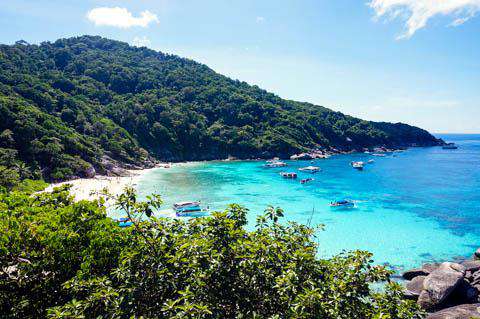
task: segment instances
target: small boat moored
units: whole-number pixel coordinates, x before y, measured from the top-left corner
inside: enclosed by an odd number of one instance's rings
[[[371,156],[382,157],[386,157],[386,154],[379,153],[375,153],[370,155],[373,155]]]
[[[204,215],[209,212],[208,211],[201,208],[200,203],[199,201],[193,201],[189,202],[182,202],[176,203],[173,205],[173,209],[175,212],[176,216],[180,217],[183,216],[193,216]]]
[[[312,181],[314,181],[314,179],[312,178],[305,178],[307,179],[303,179],[299,182],[301,182],[301,184],[305,184],[308,183]]]
[[[280,175],[284,178],[292,179],[296,179],[297,177],[297,173],[293,172],[281,172]]]
[[[286,167],[287,165],[286,163],[278,160],[274,160],[272,161],[267,161],[267,163],[262,166],[266,168],[271,168]]]
[[[353,201],[349,200],[339,200],[341,201],[337,201],[331,202],[329,206],[333,208],[351,208],[355,207],[355,205]]]
[[[311,173],[314,174],[312,173],[316,173],[322,170],[321,169],[320,167],[312,166],[306,166],[308,167],[299,168],[299,171]]]
[[[115,221],[118,222],[118,226],[123,227],[121,228],[132,226],[133,224],[132,220],[128,217],[122,217]]]
[[[452,149],[458,149],[458,146],[454,143],[448,143],[444,145],[443,144],[442,149],[454,150]]]
[[[357,161],[353,161],[352,163],[351,161],[351,166],[355,169],[359,170],[363,170],[364,166],[365,163],[361,161],[355,162]]]
[[[370,160],[369,159],[367,163],[370,164],[374,163],[374,161],[375,160],[371,159]]]

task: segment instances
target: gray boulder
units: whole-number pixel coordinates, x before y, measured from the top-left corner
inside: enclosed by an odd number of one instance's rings
[[[478,298],[479,294],[478,290],[474,287],[465,279],[463,279],[447,299],[446,304],[453,306],[462,304],[473,303],[478,302]]]
[[[428,315],[426,319],[469,319],[473,318],[480,317],[480,304],[466,304],[448,308],[444,309],[438,312],[433,313]]]
[[[473,256],[473,259],[476,260],[480,260],[480,248],[478,248],[475,252]]]
[[[428,264],[424,264],[421,268],[416,268],[405,271],[402,275],[403,278],[407,280],[411,280],[416,277],[419,276],[426,276],[432,272],[439,267],[440,264],[436,263],[426,263]]]
[[[476,272],[471,275],[469,279],[473,286],[474,285],[480,285],[480,271],[478,271]]]
[[[422,269],[427,272],[430,273],[439,268],[441,264],[439,263],[427,263],[422,266]]]
[[[465,271],[465,267],[457,263],[446,262],[441,264],[438,268],[428,275],[424,280],[423,285],[423,289],[420,294],[417,302],[423,309],[430,310],[437,309],[464,279]]]
[[[406,286],[405,297],[409,299],[416,300],[417,300],[419,296],[423,289],[423,283],[426,277],[427,276],[418,276],[414,278],[411,281],[407,282]]]
[[[426,276],[430,273],[422,268],[415,268],[405,271],[402,275],[402,277],[407,280],[412,280],[417,277],[420,276]]]
[[[91,178],[95,177],[96,173],[96,171],[94,167],[90,165],[83,171],[84,176],[87,178]]]
[[[478,272],[476,271],[480,270],[480,260],[469,260],[461,262],[461,265],[465,267],[466,271],[473,273]]]

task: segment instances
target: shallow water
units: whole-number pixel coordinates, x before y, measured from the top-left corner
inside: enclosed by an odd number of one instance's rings
[[[248,227],[253,228],[256,218],[269,204],[282,207],[285,211],[286,219],[312,225],[326,224],[325,231],[319,232],[317,238],[322,256],[329,256],[345,250],[362,249],[373,252],[376,263],[386,263],[398,270],[416,266],[423,262],[439,261],[470,256],[480,244],[480,135],[448,135],[439,137],[458,143],[459,150],[444,150],[440,147],[416,148],[382,158],[364,154],[340,155],[324,160],[316,160],[314,164],[288,161],[288,168],[266,169],[261,167],[263,163],[254,161],[197,163],[177,166],[170,169],[160,169],[147,174],[139,183],[137,188],[141,197],[154,192],[162,195],[167,209],[174,202],[186,200],[200,200],[211,209],[222,210],[228,203],[239,203],[250,209]],[[345,210],[332,210],[328,205],[330,201],[345,198],[356,200],[356,208]],[[320,166],[323,171],[313,175],[315,181],[305,185],[300,185],[300,179],[313,176],[307,173],[298,172],[298,168],[309,165]],[[365,171],[356,171],[349,166],[350,161],[374,159],[375,163],[366,165]],[[285,180],[278,175],[279,171],[296,171],[300,174],[298,180]]]

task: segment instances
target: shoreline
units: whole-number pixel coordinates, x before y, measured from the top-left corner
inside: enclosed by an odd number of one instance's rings
[[[56,183],[52,183],[41,192],[51,192],[54,188],[69,184],[73,186],[70,189],[70,193],[74,198],[75,201],[88,200],[98,200],[101,196],[93,193],[97,193],[105,189],[113,195],[120,195],[126,187],[136,187],[139,181],[143,179],[145,175],[155,170],[162,169],[167,169],[184,166],[197,165],[214,162],[220,162],[265,161],[265,159],[259,158],[246,159],[234,158],[226,158],[224,159],[205,160],[167,163],[158,164],[154,167],[150,168],[136,169],[129,169],[125,170],[128,174],[125,176],[115,176],[97,175],[91,178],[82,178]],[[316,159],[322,160],[327,159],[332,156],[358,154],[362,154],[365,152],[354,151],[348,152],[334,151],[327,154],[322,154],[326,157],[319,157],[308,159],[283,159],[294,161],[308,161]],[[379,152],[390,153],[394,153],[401,149],[386,149]],[[106,200],[105,205],[107,208],[112,205],[112,200]],[[408,150],[409,148],[401,150],[403,151]]]
[[[97,175],[91,178],[82,178],[56,183],[52,183],[43,190],[39,192],[52,192],[53,189],[67,184],[71,185],[70,192],[76,202],[83,200],[97,200],[104,197],[94,193],[102,192],[102,190],[107,189],[109,193],[116,196],[121,194],[127,186],[135,188],[142,179],[150,172],[158,170],[169,169],[175,167],[199,164],[203,162],[191,162],[186,162],[163,164],[156,165],[156,167],[140,169],[131,169],[125,170],[128,174],[125,176],[115,176]],[[108,208],[113,204],[112,200],[106,200],[104,205]]]
[[[129,173],[127,176],[110,176],[98,175],[92,178],[83,178],[66,181],[58,183],[52,183],[41,192],[51,192],[54,188],[69,184],[72,185],[70,189],[70,194],[74,197],[74,201],[91,200],[97,200],[104,196],[94,193],[100,192],[105,189],[107,189],[109,193],[116,196],[122,193],[126,187],[136,187],[139,181],[148,173],[155,170],[164,168],[161,166],[156,166],[156,167],[137,170],[125,170]],[[106,200],[105,205],[107,208],[113,204],[111,200]]]

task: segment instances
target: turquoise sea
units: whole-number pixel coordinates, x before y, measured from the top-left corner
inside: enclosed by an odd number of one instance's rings
[[[337,155],[328,159],[316,160],[313,165],[308,161],[288,161],[289,166],[285,168],[265,169],[260,161],[190,163],[152,171],[138,183],[137,188],[141,198],[154,192],[162,195],[167,209],[173,202],[188,200],[200,200],[211,209],[222,210],[230,203],[239,203],[250,209],[248,227],[253,228],[257,217],[269,204],[282,207],[285,211],[286,219],[312,225],[326,224],[325,231],[319,232],[317,237],[321,256],[330,256],[346,250],[359,249],[372,251],[377,263],[388,264],[398,271],[418,265],[423,262],[448,260],[470,256],[480,245],[480,135],[438,135],[444,139],[458,144],[459,150],[444,150],[440,147],[414,148],[382,158],[365,154]],[[333,200],[345,198],[355,200],[357,208],[345,210],[333,210],[327,205]],[[300,184],[300,179],[313,176],[297,169],[309,165],[321,166],[322,171],[313,175],[315,181],[305,185]],[[375,159],[375,163],[366,165],[365,171],[356,171],[349,166],[350,161]],[[299,175],[299,180],[285,180],[278,175],[282,171],[297,171]]]

